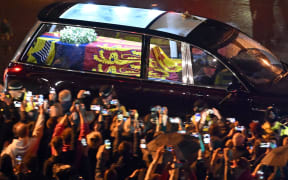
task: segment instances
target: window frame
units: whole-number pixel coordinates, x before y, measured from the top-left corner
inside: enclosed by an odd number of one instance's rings
[[[147,46],[145,46],[144,39],[146,39],[144,33],[138,33],[130,31],[121,30],[105,28],[93,26],[87,26],[71,24],[58,23],[54,22],[53,23],[49,22],[42,22],[38,21],[35,25],[37,27],[33,27],[32,32],[29,37],[27,37],[28,40],[24,43],[25,45],[21,51],[20,55],[18,55],[17,60],[17,62],[25,64],[27,64],[35,66],[39,66],[43,68],[51,69],[55,69],[68,72],[82,73],[93,74],[108,76],[126,78],[143,79],[146,77],[144,76],[141,75],[146,73],[141,71],[146,69],[142,67],[142,63],[146,61],[144,58],[145,58],[145,56],[141,54],[146,52]],[[140,38],[141,36],[141,41],[138,42],[141,43],[141,47],[140,70],[139,76],[131,76],[127,75],[115,74],[103,72],[90,71],[82,70],[69,69],[57,67],[41,64],[36,64],[27,62],[24,57],[28,52],[30,48],[35,41],[35,39],[40,36],[39,35],[42,29],[45,28],[45,25],[49,25],[54,26],[52,25],[66,26],[70,26],[86,28],[92,28],[96,30],[98,29],[104,31],[110,31],[130,34],[134,34],[139,35]],[[149,57],[148,60],[149,62]]]
[[[244,87],[246,92],[249,92],[247,87],[246,86],[240,79],[236,74],[236,73],[232,71],[230,67],[226,64],[219,58],[206,50],[199,47],[193,44],[190,44],[190,53],[191,51],[192,52],[192,48],[198,48],[198,49],[203,51],[204,52],[208,55],[216,59],[218,62],[219,63],[231,73],[234,78],[236,78],[239,83]],[[223,88],[218,86],[210,85],[201,85],[193,83],[192,85],[192,83],[188,83],[189,86],[193,86],[202,87],[211,88],[221,90],[227,90],[227,86],[226,89],[224,86]],[[192,57],[192,53],[191,53],[191,57],[192,71],[192,76],[190,73],[190,77],[191,75],[194,81],[194,78],[193,73],[194,75],[193,68]]]

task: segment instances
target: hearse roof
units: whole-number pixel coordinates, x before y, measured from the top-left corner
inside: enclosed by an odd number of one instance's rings
[[[148,34],[152,34],[184,41],[197,45],[208,50],[211,50],[215,48],[215,43],[219,48],[219,42],[222,43],[227,40],[227,33],[231,38],[235,32],[235,29],[228,25],[217,21],[193,15],[153,9],[146,9],[118,6],[102,5],[87,3],[59,2],[50,5],[46,7],[39,13],[38,18],[40,21],[89,26],[93,26],[112,29],[136,32]]]

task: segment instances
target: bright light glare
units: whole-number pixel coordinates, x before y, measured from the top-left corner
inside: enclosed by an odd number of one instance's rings
[[[81,8],[81,12],[88,13],[92,13],[98,10],[98,6],[93,4],[83,4],[83,7]]]

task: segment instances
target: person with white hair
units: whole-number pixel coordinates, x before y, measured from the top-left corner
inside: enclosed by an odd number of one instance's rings
[[[31,150],[31,152],[29,153],[36,154],[40,141],[43,135],[44,122],[45,122],[44,112],[43,105],[41,105],[39,110],[39,114],[32,134],[32,137],[29,136],[29,132],[28,125],[24,123],[20,122],[16,124],[15,125],[15,134],[18,138],[13,140],[1,153],[1,157],[6,154],[10,155],[10,156],[12,160],[13,167],[17,166],[16,165],[16,157],[20,157],[23,159],[27,152]]]

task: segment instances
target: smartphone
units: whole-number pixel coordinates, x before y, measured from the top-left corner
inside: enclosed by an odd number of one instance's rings
[[[87,142],[85,138],[83,138],[81,139],[81,143],[83,146],[87,146]]]
[[[264,179],[264,172],[262,170],[258,170],[257,173],[257,174],[259,178],[260,179]]]
[[[101,112],[103,115],[108,115],[108,110],[106,109],[102,109]]]
[[[272,149],[277,148],[277,144],[272,142],[271,141],[270,146]]]
[[[243,131],[244,130],[244,126],[236,126],[235,129],[237,131]]]
[[[146,144],[146,140],[145,139],[141,139],[140,142],[140,148],[142,149],[146,149],[147,148]]]
[[[204,144],[209,144],[210,142],[210,134],[204,134],[203,136],[203,140]]]
[[[180,119],[176,117],[177,118],[171,118],[173,117],[169,118],[169,120],[171,123],[175,123],[176,124],[177,122],[177,125],[180,121]]]
[[[199,134],[197,133],[192,133],[189,135],[197,138],[199,137]]]
[[[19,165],[22,163],[22,156],[21,155],[17,155],[16,158],[16,164]]]
[[[111,150],[111,141],[108,139],[107,138],[104,142],[105,149],[109,150],[110,148]]]
[[[19,107],[21,107],[21,102],[19,101],[14,101],[13,104],[14,102],[14,106],[18,108]]]
[[[119,121],[122,121],[123,119],[123,114],[118,114],[117,117]]]
[[[82,94],[87,95],[91,95],[91,92],[89,91],[84,91],[84,93]]]
[[[196,113],[195,116],[195,121],[198,122],[201,120],[201,114],[200,113]]]
[[[38,104],[39,106],[43,104],[44,102],[44,97],[41,93],[39,96],[38,94]]]
[[[96,111],[100,111],[101,107],[100,105],[90,105],[90,110]]]
[[[231,117],[229,118],[227,118],[225,119],[231,123],[235,123],[236,119],[237,118]]]
[[[205,112],[207,112],[207,114],[214,114],[214,111],[211,109],[209,109]]]
[[[271,146],[269,142],[267,143],[260,143],[260,148],[270,148],[270,146]]]
[[[50,88],[50,89],[49,93],[52,94],[56,94],[56,90],[54,88]]]
[[[119,101],[116,99],[112,99],[110,102],[111,105],[115,105],[119,104]]]
[[[173,147],[171,146],[165,146],[165,150],[170,152],[173,151]]]
[[[186,134],[186,130],[179,130],[181,131],[177,131],[177,133],[182,134]]]
[[[24,99],[28,102],[31,102],[32,92],[33,91],[27,91],[26,98]]]

